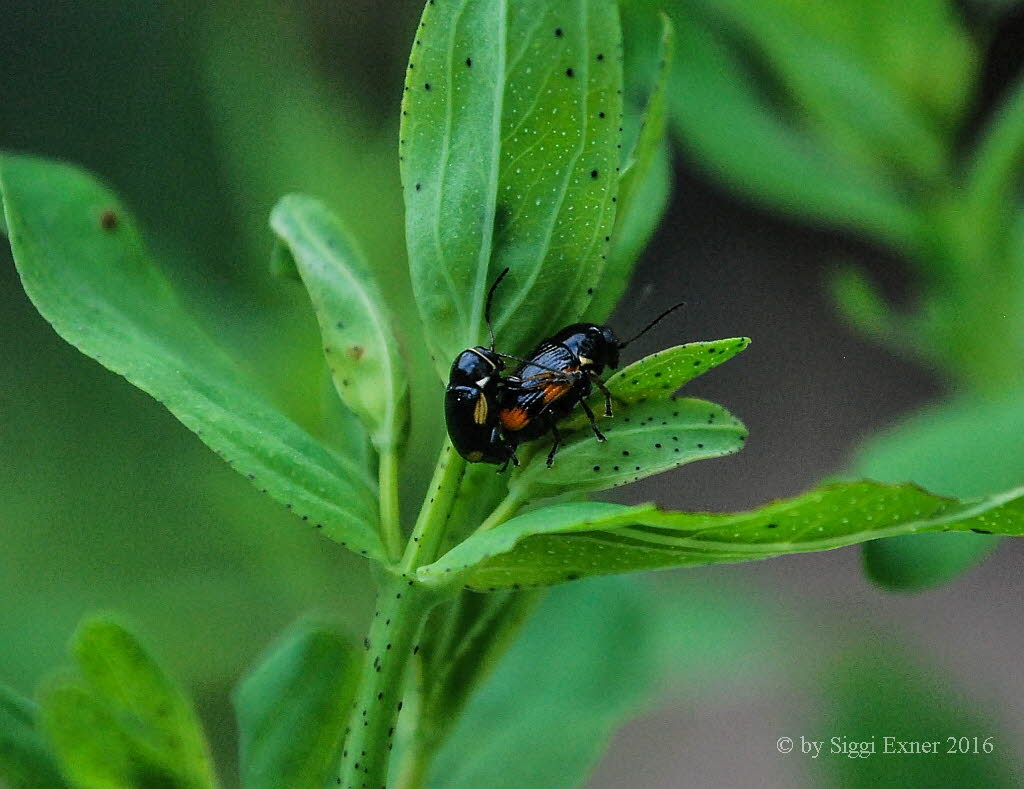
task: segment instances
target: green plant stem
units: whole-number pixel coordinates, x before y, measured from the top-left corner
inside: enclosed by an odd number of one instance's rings
[[[431,562],[437,558],[438,549],[442,542],[450,513],[466,468],[466,461],[454,451],[450,441],[446,440],[441,450],[435,472],[428,489],[426,499],[418,517],[401,563],[402,571],[411,574],[418,567]]]
[[[418,584],[406,574],[395,575],[384,573],[379,585],[376,609],[365,642],[366,650],[359,686],[350,717],[341,759],[340,786],[349,789],[387,787],[387,777],[394,732],[402,706],[402,699],[408,666],[418,647],[417,639],[424,621],[431,608],[442,599],[441,595]]]
[[[380,519],[382,538],[389,561],[396,562],[402,554],[402,538],[398,483],[398,455],[392,450],[380,452],[378,466],[378,478]]]
[[[432,759],[433,751],[424,746],[422,741],[414,739],[405,753],[400,773],[397,777],[394,785],[395,789],[421,789],[425,785]]]
[[[521,499],[513,493],[511,491],[498,505],[476,530],[479,532],[487,531],[503,523],[512,517],[523,503]]]

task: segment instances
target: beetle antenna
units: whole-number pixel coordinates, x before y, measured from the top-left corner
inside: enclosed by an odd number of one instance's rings
[[[662,320],[677,309],[685,305],[685,302],[679,302],[663,312],[653,320],[638,333],[628,340],[618,344],[618,348],[624,348],[636,340],[656,325]]]
[[[495,345],[495,337],[490,315],[493,297],[498,286],[502,280],[509,272],[509,267],[506,267],[497,277],[489,289],[485,304],[485,319],[489,333],[490,343],[490,350],[494,353]]]

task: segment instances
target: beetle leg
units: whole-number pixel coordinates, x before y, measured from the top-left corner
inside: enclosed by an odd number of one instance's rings
[[[592,428],[598,441],[604,442],[606,438],[597,426],[594,413],[585,400],[580,400],[580,403],[590,422]]]
[[[591,378],[596,385],[603,394],[605,399],[605,417],[613,417],[612,404],[612,397],[610,392],[604,382],[600,378],[593,374]]]
[[[558,448],[561,443],[561,435],[555,422],[549,415],[545,420],[553,435],[553,443],[546,460],[546,464],[548,468],[552,467],[554,458]]]
[[[506,458],[504,463],[497,469],[497,473],[504,473],[507,469],[510,462],[515,467],[519,467],[520,463],[515,453],[514,449],[510,449],[509,454]],[[492,444],[497,443],[502,437],[501,432],[499,427],[495,426],[492,431],[491,438]]]

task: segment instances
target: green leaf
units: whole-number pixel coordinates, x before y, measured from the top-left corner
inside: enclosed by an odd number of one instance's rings
[[[714,341],[700,341],[672,347],[652,354],[639,360],[617,372],[606,381],[606,385],[616,400],[625,403],[635,403],[657,398],[665,399],[690,381],[725,362],[749,347],[751,340],[745,336]]]
[[[808,3],[803,0],[757,0],[776,15],[785,15],[805,31],[848,59],[854,60],[908,104],[943,129],[955,131],[971,98],[978,56],[977,47],[962,21],[963,15],[946,0],[909,0],[896,4],[881,0],[834,0],[826,5]]]
[[[596,289],[587,314],[594,322],[604,322],[626,289],[635,263],[661,219],[670,189],[669,154],[665,139],[667,116],[665,96],[673,58],[674,36],[672,26],[667,16],[659,13],[660,31],[657,52],[657,68],[653,75],[646,106],[643,110],[640,129],[633,146],[623,161],[612,241],[601,283]]]
[[[390,315],[370,268],[340,221],[320,201],[301,195],[288,195],[280,201],[271,214],[271,225],[280,238],[287,244],[312,301],[320,327],[326,357],[339,394],[348,407],[362,419],[379,451],[393,450],[406,434],[408,415],[408,387]]]
[[[760,95],[755,78],[745,67],[739,54],[731,50],[696,13],[684,12],[681,4],[673,17],[677,36],[677,57],[668,98],[674,127],[695,160],[712,170],[729,185],[776,208],[813,219],[823,219],[868,233],[898,248],[913,251],[926,249],[929,233],[924,220],[909,201],[893,191],[890,179],[841,159],[780,118]]]
[[[665,700],[667,679],[675,686],[705,690],[721,682],[734,689],[751,655],[763,656],[767,635],[778,636],[771,610],[764,610],[750,594],[718,585],[712,592],[699,585],[677,589],[638,578],[602,578],[550,590],[493,675],[470,700],[465,713],[439,753],[427,784],[430,789],[517,789],[524,787],[567,789],[580,786],[605,751],[616,728]]]
[[[68,342],[163,403],[184,424],[254,484],[354,550],[376,558],[383,554],[376,528],[375,486],[363,468],[317,441],[258,394],[258,387],[224,356],[184,306],[168,280],[150,261],[132,218],[109,191],[80,169],[33,158],[0,156],[0,182],[15,261],[26,290],[38,310]]]
[[[66,786],[48,747],[37,729],[37,711],[34,704],[23,698],[7,687],[0,685],[0,784],[11,789],[59,789]]]
[[[1024,479],[1024,456],[1017,438],[1024,432],[1024,406],[1017,392],[992,400],[968,397],[929,408],[863,445],[853,465],[855,472],[884,480],[908,479],[943,494],[965,498],[988,495],[1021,483]],[[920,538],[899,538],[869,543],[864,548],[866,569],[870,578],[886,588],[912,591],[944,583],[974,565],[995,548],[996,539],[982,535],[938,535]]]
[[[810,122],[809,131],[847,160],[869,169],[885,170],[887,163],[925,180],[940,175],[946,162],[945,141],[914,106],[873,73],[869,65],[821,36],[807,30],[798,13],[788,13],[779,0],[764,2],[737,2],[733,0],[708,0],[708,5],[742,32],[750,46],[761,53],[784,84],[789,97],[801,105]],[[870,23],[870,17],[855,10],[854,14]]]
[[[336,770],[347,718],[355,691],[359,664],[355,649],[344,636],[331,629],[306,623],[295,628],[275,645],[261,663],[242,680],[233,697],[239,724],[242,784],[247,789],[302,789],[325,786]]]
[[[734,514],[661,513],[648,504],[636,508],[594,503],[553,505],[521,515],[491,530],[477,533],[434,563],[418,570],[422,580],[439,584],[454,576],[471,588],[485,590],[553,584],[588,576],[707,564],[739,562],[842,547],[882,537],[933,532],[955,531],[1024,536],[1024,489],[1017,489],[969,503],[940,497],[912,485],[891,486],[865,481],[820,488],[792,499],[778,501],[754,511]]]
[[[64,676],[53,681],[42,693],[43,723],[68,779],[77,787],[115,787],[162,786],[201,789],[215,786],[212,767],[198,722],[189,702],[132,635],[115,623],[100,617],[84,621],[73,641],[72,648],[81,677]]]
[[[942,786],[1007,788],[1019,786],[1011,749],[999,747],[1013,738],[999,722],[1001,710],[984,704],[957,688],[956,678],[922,665],[899,651],[873,648],[870,653],[853,652],[826,666],[821,697],[830,700],[819,724],[821,732],[841,732],[848,743],[875,743],[875,752],[864,758],[852,758],[834,754],[813,761],[818,776],[813,785],[840,786],[849,789],[874,789],[879,786],[932,787]],[[899,753],[898,741],[922,743],[939,741],[933,753]],[[984,749],[986,738],[993,749],[987,754]],[[892,750],[884,752],[887,736]]]
[[[613,418],[600,420],[601,429],[608,440],[599,443],[588,425],[566,435],[552,467],[546,467],[547,439],[522,447],[523,465],[513,474],[509,487],[512,496],[522,501],[555,495],[567,491],[581,492],[602,490],[622,485],[696,461],[732,454],[742,448],[746,435],[745,427],[722,407],[699,399],[678,399],[638,403],[619,408]]]
[[[540,601],[540,592],[511,592],[483,595],[463,590],[450,605],[436,609],[437,620],[426,625],[421,639],[424,668],[422,674],[424,687],[420,715],[414,737],[422,741],[417,747],[425,750],[434,748],[457,722],[465,705],[480,684],[488,678]]]
[[[271,250],[270,271],[273,276],[284,279],[293,279],[301,282],[301,278],[294,258],[287,244],[279,237],[275,237]]]
[[[192,786],[180,781],[174,771],[146,741],[124,726],[115,711],[94,694],[74,680],[50,682],[41,692],[42,719],[44,728],[69,782],[77,789],[134,789],[141,786],[165,787],[175,789]]]
[[[107,619],[97,617],[84,621],[73,639],[72,650],[83,677],[102,700],[120,713],[130,715],[147,734],[154,746],[195,786],[204,786],[213,784],[212,767],[198,720],[189,702],[132,634],[119,625]]]
[[[401,133],[401,164],[412,280],[437,369],[444,377],[454,355],[485,337],[483,316],[486,291],[503,267],[511,270],[495,299],[494,322],[501,347],[524,348],[581,316],[600,281],[614,220],[622,109],[621,37],[615,0],[483,0],[479,2],[427,3],[408,65]]]
[[[998,239],[998,243],[1004,243],[1009,236],[1011,225],[1019,211],[1019,200],[1021,185],[1021,172],[1024,167],[1024,78],[1020,78],[1012,88],[988,125],[970,163],[966,181],[966,203],[969,214],[968,222],[979,238]]]
[[[895,321],[891,311],[878,290],[862,271],[853,266],[846,266],[833,272],[830,278],[830,286],[834,299],[839,310],[849,323],[874,340],[883,344],[892,344]]]

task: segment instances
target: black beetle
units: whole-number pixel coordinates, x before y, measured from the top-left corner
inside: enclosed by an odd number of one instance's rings
[[[485,308],[485,316],[491,341],[490,348],[480,346],[462,351],[452,364],[445,394],[445,411],[447,430],[453,445],[462,457],[471,462],[483,462],[507,465],[510,461],[518,465],[513,447],[503,439],[499,422],[498,394],[504,384],[501,375],[505,367],[503,359],[494,349],[494,336],[490,318],[491,303],[497,286],[508,272],[507,267],[496,279],[489,290]]]
[[[619,352],[646,332],[683,303],[679,303],[663,312],[630,340],[621,343],[611,327],[584,323],[572,324],[540,343],[506,381],[499,393],[500,402],[499,419],[505,441],[513,447],[551,432],[554,441],[547,457],[547,466],[551,466],[562,439],[557,425],[578,404],[582,407],[598,440],[605,440],[587,400],[594,384],[600,389],[605,398],[605,416],[612,417],[612,396],[599,376],[608,368],[615,369],[619,364]]]
[[[626,343],[620,342],[611,327],[582,323],[573,324],[541,342],[525,360],[496,351],[490,312],[496,288],[508,272],[506,267],[490,287],[485,306],[485,317],[491,341],[490,347],[477,346],[461,352],[452,365],[445,397],[445,413],[449,436],[458,453],[468,461],[501,464],[503,472],[510,462],[519,465],[515,452],[517,445],[552,432],[554,440],[546,462],[550,468],[561,441],[558,425],[578,403],[583,409],[599,442],[605,440],[587,400],[594,384],[603,392],[605,399],[605,416],[612,417],[612,397],[600,377],[604,370],[618,367],[620,350],[634,341],[682,304],[677,304],[657,317]],[[503,378],[504,358],[522,362],[512,375]]]

